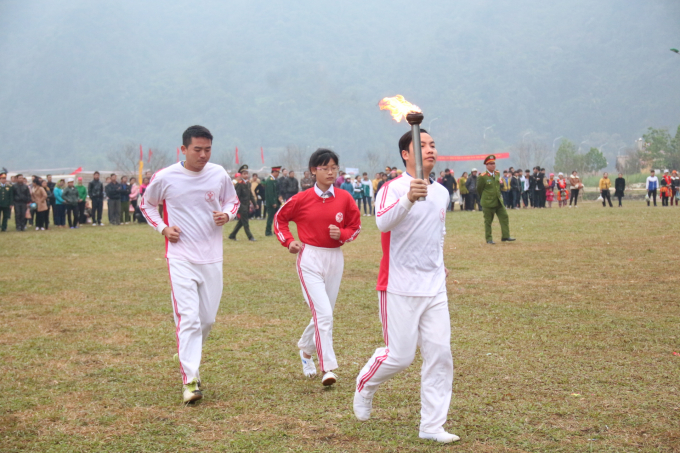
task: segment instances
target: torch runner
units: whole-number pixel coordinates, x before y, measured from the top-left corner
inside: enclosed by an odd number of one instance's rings
[[[413,147],[415,159],[416,171],[416,178],[424,180],[422,161],[422,156],[421,141],[415,137],[420,137],[420,125],[424,119],[424,115],[419,107],[406,101],[403,96],[399,95],[391,98],[385,98],[379,102],[380,110],[389,110],[394,120],[400,122],[402,118],[406,118],[406,120],[411,126],[413,141]],[[423,201],[426,199],[422,197],[417,201]]]
[[[430,183],[423,178],[432,171],[438,158],[434,140],[426,131],[419,128],[424,116],[419,108],[408,103],[401,96],[383,99],[380,104],[381,109],[390,109],[396,121],[405,116],[412,129],[402,135],[398,142],[400,156],[406,168],[406,173],[382,185],[376,197],[376,226],[380,231],[383,254],[376,284],[381,322],[383,330],[384,347],[377,348],[357,377],[353,406],[355,417],[362,422],[370,419],[373,407],[373,397],[382,384],[410,366],[419,347],[424,358],[421,371],[420,438],[445,443],[458,441],[459,437],[445,429],[452,394],[453,368],[450,339],[451,331],[446,284],[447,270],[444,263],[444,244],[446,213],[450,200],[449,192],[443,185]]]

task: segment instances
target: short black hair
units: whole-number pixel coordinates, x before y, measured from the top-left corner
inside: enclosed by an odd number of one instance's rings
[[[192,138],[208,138],[212,143],[213,137],[208,129],[199,125],[195,125],[190,127],[185,130],[182,136],[182,141],[184,146],[187,147],[191,144]]]
[[[530,170],[528,169],[525,170],[526,173],[530,173]]]
[[[53,176],[51,174],[47,174],[46,177],[48,177]]]
[[[117,176],[115,173],[112,173],[110,176],[110,177]]]
[[[23,174],[19,174],[21,173],[15,175],[16,178],[21,177],[23,177]]]
[[[408,151],[409,147],[412,142],[412,131],[408,130],[399,140],[399,151],[400,157],[405,166],[405,161],[402,156],[402,150]],[[421,129],[420,132],[423,133],[428,133],[427,129]]]
[[[310,156],[309,165],[309,169],[315,168],[321,166],[329,164],[331,160],[335,161],[336,165],[339,165],[339,159],[337,154],[333,151],[329,149],[323,148],[319,148]]]
[[[95,171],[93,174],[93,175],[97,174],[101,174],[100,173],[99,171]]]

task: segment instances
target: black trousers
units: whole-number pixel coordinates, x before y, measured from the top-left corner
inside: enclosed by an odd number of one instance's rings
[[[87,222],[87,218],[85,212],[85,208],[86,202],[84,201],[79,201],[78,206],[79,219],[78,222],[80,224],[86,224]]]
[[[618,201],[618,206],[622,206],[622,197],[621,195],[617,195]]]
[[[44,210],[46,211],[37,212],[36,215],[36,227],[48,229],[49,221],[49,210]]]
[[[570,193],[569,205],[571,205],[573,200],[575,207],[577,204],[579,192],[580,189],[572,189]]]
[[[606,207],[606,202],[608,201],[610,207],[613,207],[611,200],[610,191],[608,190],[602,190],[601,193],[603,199],[602,204],[603,202],[603,207]]]
[[[252,234],[249,227],[249,209],[243,209],[238,211],[238,221],[235,227],[232,232],[228,238],[235,239],[237,234],[242,227],[244,230],[248,239],[254,238]]]
[[[527,207],[530,205],[529,197],[529,193],[530,192],[526,191],[521,194],[521,195],[524,206]]]
[[[657,205],[656,201],[657,195],[657,189],[653,189],[655,190],[648,190],[648,198],[649,196],[650,200],[647,200],[647,204],[649,207],[650,203],[651,199],[653,199],[653,203],[655,207]],[[15,211],[16,213],[16,208]]]
[[[133,212],[131,221],[133,222],[136,220],[138,209],[138,202],[135,198],[135,200],[130,200],[130,203],[133,207],[134,212]]]
[[[8,220],[10,219],[11,215],[11,207],[7,206],[9,207],[0,207],[0,217],[2,217],[1,230],[2,231],[6,231],[7,227]]]
[[[511,203],[510,196],[511,198],[511,193],[508,191],[501,191],[504,207],[509,208],[510,208]]]
[[[72,205],[66,204],[65,207],[68,224],[69,227],[73,227],[78,226],[79,214],[78,208],[78,204]]]
[[[519,190],[514,189],[510,191],[512,200],[511,207],[512,208],[521,208],[521,194]]]
[[[20,231],[24,230],[26,227],[26,217],[27,203],[18,203],[14,202],[15,221],[16,229]]]
[[[534,190],[534,207],[537,208],[541,208],[545,207],[545,190]]]
[[[92,216],[93,224],[101,224],[103,205],[103,198],[92,198]]]
[[[469,210],[473,211],[477,209],[480,211],[482,211],[481,205],[479,203],[479,196],[475,193],[470,193],[468,194],[469,204]]]

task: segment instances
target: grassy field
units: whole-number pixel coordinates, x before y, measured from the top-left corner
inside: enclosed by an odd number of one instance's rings
[[[173,359],[175,343],[167,274],[161,237],[147,225],[0,234],[0,374],[6,393],[0,401],[0,451],[71,452],[282,451],[446,451],[483,452],[680,451],[680,354],[680,260],[679,228],[680,208],[646,208],[641,201],[612,209],[587,201],[577,209],[510,211],[512,244],[485,245],[481,213],[448,213],[445,258],[451,273],[448,281],[455,373],[453,398],[446,428],[462,437],[461,442],[444,447],[419,440],[419,358],[406,372],[384,385],[375,397],[373,418],[364,424],[355,420],[351,408],[355,376],[381,340],[375,284],[380,254],[378,232],[373,218],[365,218],[360,238],[345,247],[345,272],[335,316],[335,343],[340,365],[338,385],[328,389],[303,377],[295,344],[310,315],[302,297],[293,257],[272,238],[263,238],[264,222],[251,222],[258,243],[225,241],[225,287],[217,321],[205,349],[201,375],[205,383],[205,400],[192,407],[181,405],[179,370]]]

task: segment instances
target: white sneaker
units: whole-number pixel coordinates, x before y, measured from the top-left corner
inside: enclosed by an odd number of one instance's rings
[[[322,384],[325,386],[330,386],[336,383],[338,378],[336,374],[330,371],[325,373],[322,379]]]
[[[569,205],[569,208],[572,208],[572,205]]]
[[[300,352],[300,356],[303,368],[303,372],[305,376],[309,378],[317,375],[317,373],[315,365],[311,357],[308,359],[304,357],[302,349]]]
[[[188,384],[183,386],[183,402],[186,404],[194,402],[200,400],[203,396],[201,391],[200,391],[198,382],[195,378],[193,381]]]
[[[41,231],[45,231],[45,228],[40,228]]]
[[[458,441],[461,439],[457,435],[446,432],[443,432],[435,434],[427,433],[420,431],[419,436],[421,439],[432,440],[443,443],[449,443]]]
[[[354,400],[353,404],[353,408],[355,416],[359,421],[365,421],[369,420],[372,409],[372,398],[366,398],[360,395],[359,391],[355,390]]]
[[[35,231],[39,231],[40,229],[41,228],[37,227],[36,226]]]

